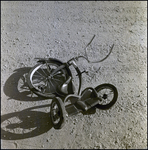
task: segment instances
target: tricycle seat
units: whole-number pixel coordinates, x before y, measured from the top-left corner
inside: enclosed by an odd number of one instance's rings
[[[97,92],[92,88],[86,88],[81,94],[81,95],[78,99],[77,95],[76,98],[77,100],[72,104],[66,106],[66,110],[68,114],[69,115],[73,115],[78,113],[82,111],[86,111],[91,108],[98,104],[98,99],[99,101],[97,94]],[[74,97],[73,95],[72,97]]]

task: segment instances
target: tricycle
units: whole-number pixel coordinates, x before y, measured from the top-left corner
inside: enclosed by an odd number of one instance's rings
[[[96,61],[90,61],[87,55],[87,48],[91,43],[94,39],[95,35],[94,35],[90,42],[89,42],[85,48],[85,53],[84,55],[80,55],[72,58],[66,62],[65,63],[57,59],[53,58],[35,58],[38,59],[38,64],[33,67],[29,72],[27,76],[27,82],[30,90],[34,93],[40,96],[42,96],[46,98],[51,98],[53,99],[51,104],[50,113],[51,120],[52,124],[55,129],[61,129],[65,123],[66,114],[68,116],[79,114],[77,113],[81,112],[85,112],[94,107],[106,109],[110,108],[117,101],[118,93],[116,88],[114,85],[107,83],[101,84],[94,88],[93,87],[89,87],[85,89],[81,92],[82,78],[82,74],[84,73],[88,74],[88,71],[85,70],[81,71],[80,70],[76,62],[81,58],[85,59],[86,60],[90,63],[96,63],[104,61],[110,54],[112,51],[114,44],[113,44],[108,53],[103,59]],[[77,94],[76,92],[74,83],[72,73],[69,66],[73,66],[77,73],[77,75],[79,79],[79,84]]]

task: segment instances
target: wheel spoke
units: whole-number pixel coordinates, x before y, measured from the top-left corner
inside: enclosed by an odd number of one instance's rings
[[[54,93],[55,90],[51,88],[54,86],[50,80],[48,82],[47,80],[46,93]]]
[[[62,72],[61,74],[57,74],[56,77],[61,78],[61,77],[65,78],[65,76]]]
[[[47,85],[48,82],[46,81],[44,88],[43,90],[42,88],[42,91],[44,94],[48,86]]]
[[[46,92],[50,92],[51,94],[51,88],[49,87],[51,87],[48,81],[47,80],[47,85]]]
[[[35,80],[33,81],[33,84],[41,83],[41,82],[46,82],[47,79],[43,79],[39,81],[39,80]],[[38,81],[38,82],[37,82]]]
[[[115,92],[111,91],[108,93],[109,95],[114,94],[114,93]]]
[[[45,74],[45,72],[41,67],[42,72],[46,75],[44,76],[48,76],[46,72]]]
[[[106,105],[110,100],[108,100],[108,97],[105,102]]]
[[[61,80],[53,78],[55,81],[62,82]]]
[[[55,116],[56,120],[59,119],[59,116],[56,112]]]
[[[55,75],[52,76],[56,76],[60,75],[61,77],[62,72],[60,71],[59,73],[59,71],[53,74]]]
[[[52,69],[51,69],[50,65],[47,64],[47,62],[46,62],[47,70],[50,75]],[[49,71],[49,69],[50,69],[50,70]]]
[[[42,75],[38,70],[36,71],[39,75],[40,73],[40,77],[41,76],[45,78],[43,75],[43,73]]]
[[[39,75],[34,74],[33,76],[35,77],[42,78],[46,78]]]
[[[98,95],[101,96],[102,99],[103,95],[102,91],[99,91]]]
[[[52,86],[54,87],[54,86],[51,80],[49,80]]]
[[[48,92],[49,87],[48,84],[48,80],[47,82],[46,80],[45,85],[43,88],[45,89],[41,89],[42,93],[44,93],[44,94]]]
[[[107,89],[107,90],[106,94],[110,94],[111,91],[112,93],[111,89]]]
[[[107,89],[103,89],[103,94],[106,94],[107,93]]]
[[[101,90],[100,92],[102,96],[104,94]]]
[[[105,89],[105,93],[107,93],[107,89]]]

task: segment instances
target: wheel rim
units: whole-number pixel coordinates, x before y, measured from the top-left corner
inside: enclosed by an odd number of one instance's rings
[[[60,121],[60,119],[61,115],[60,110],[57,104],[58,103],[53,102],[51,106],[51,118],[54,125],[55,123],[55,125],[59,123]]]
[[[114,90],[112,88],[108,87],[103,87],[97,91],[98,96],[100,99],[99,104],[102,105],[106,105],[112,102],[114,98]]]
[[[32,72],[30,76],[30,80],[33,87],[35,89],[39,92],[45,95],[49,95],[54,94],[58,86],[64,82],[65,80],[66,82],[66,73],[65,75],[64,70],[61,70],[56,73],[52,76],[50,76],[51,72],[57,68],[59,66],[56,64],[52,63],[48,63],[48,67],[47,64],[41,64],[36,67]]]

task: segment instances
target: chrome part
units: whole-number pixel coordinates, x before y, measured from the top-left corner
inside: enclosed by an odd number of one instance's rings
[[[67,81],[62,85],[61,90],[63,93],[68,94],[68,85],[72,78],[70,76]]]
[[[66,94],[68,94],[68,84],[66,84],[64,83],[61,88],[61,91]]]

